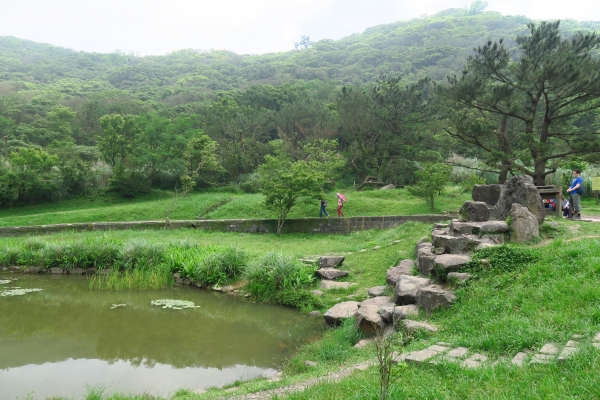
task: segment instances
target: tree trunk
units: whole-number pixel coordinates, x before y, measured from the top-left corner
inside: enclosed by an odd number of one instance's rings
[[[546,174],[545,167],[545,161],[546,160],[542,159],[540,160],[536,160],[534,166],[534,172],[532,176],[534,180],[534,184],[537,186],[544,186],[545,184],[545,178]]]

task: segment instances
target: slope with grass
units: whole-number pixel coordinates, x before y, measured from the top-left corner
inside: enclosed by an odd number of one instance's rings
[[[172,192],[155,190],[148,196],[132,199],[122,199],[111,196],[79,199],[33,206],[17,207],[0,210],[0,226],[22,226],[67,223],[90,222],[107,222],[153,220],[164,220],[166,211],[172,203]],[[458,188],[450,187],[447,195],[440,196],[436,204],[436,210],[432,210],[422,201],[409,195],[405,189],[397,189],[385,191],[374,191],[356,192],[349,189],[345,192],[349,200],[344,207],[345,216],[409,215],[422,214],[438,214],[448,210],[457,211],[469,195],[458,193]],[[192,194],[178,200],[175,207],[169,216],[171,220],[204,218],[209,219],[260,218],[276,218],[276,213],[266,208],[264,204],[264,196],[260,194],[247,194],[220,192],[205,192]],[[289,218],[318,217],[319,200],[304,198],[290,211]],[[328,192],[326,196],[330,203],[334,204],[335,192]],[[331,215],[335,214],[335,208],[330,206]]]

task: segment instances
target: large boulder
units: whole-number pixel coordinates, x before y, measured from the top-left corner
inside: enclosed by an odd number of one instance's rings
[[[385,322],[390,323],[401,320],[405,319],[410,316],[418,315],[418,309],[416,305],[410,304],[411,305],[397,306],[384,306],[380,307],[379,312],[382,318]]]
[[[406,275],[412,275],[412,271],[415,267],[414,261],[409,259],[405,259],[407,260],[403,260],[397,265],[395,267],[389,268],[386,274],[386,280],[387,284],[391,287],[395,287],[398,280],[401,276]]]
[[[426,278],[411,276],[402,276],[398,281],[394,293],[393,302],[398,305],[413,304],[416,302],[416,295],[418,290],[431,284],[431,280]]]
[[[472,235],[462,235],[458,236],[446,235],[432,235],[433,245],[435,248],[444,249],[444,252],[450,254],[460,254],[473,252],[477,246],[483,241],[480,238]]]
[[[424,276],[428,276],[433,271],[434,267],[435,254],[432,252],[433,248],[432,243],[423,243],[416,246],[417,265],[417,269],[420,275]]]
[[[363,301],[358,304],[358,308],[361,308],[365,306],[369,306],[374,305],[379,307],[388,306],[392,306],[396,304],[394,304],[391,296],[377,296],[379,297],[375,297],[367,299]]]
[[[355,316],[358,310],[358,302],[354,301],[348,301],[337,304],[328,310],[323,316],[327,325],[332,326],[339,326],[343,319],[351,318]]]
[[[474,185],[472,192],[472,197],[473,201],[478,202],[484,202],[492,206],[496,204],[500,197],[503,185],[497,184],[490,185]]]
[[[386,286],[378,286],[368,289],[368,296],[371,298],[379,297],[384,295],[386,288]]]
[[[511,211],[511,227],[512,229],[510,237],[510,241],[516,243],[525,243],[539,236],[539,226],[538,221],[534,215],[525,207],[515,203],[512,204]]]
[[[504,220],[510,215],[512,204],[519,204],[527,208],[537,219],[538,225],[542,224],[545,218],[545,210],[543,202],[531,177],[524,175],[516,176],[508,180],[497,203],[491,211],[491,218],[497,220]]]
[[[332,268],[322,268],[318,270],[317,269],[316,274],[319,276],[324,279],[332,280],[340,277],[344,277],[348,275],[348,272]]]
[[[356,314],[356,326],[360,328],[364,334],[369,335],[374,335],[378,333],[383,331],[386,325],[379,312],[380,307],[377,305],[370,304],[372,305],[366,305],[359,308]]]
[[[344,256],[321,256],[319,259],[318,263],[319,267],[324,268],[334,268],[340,265],[341,265],[345,258]]]
[[[483,202],[465,201],[462,206],[459,212],[460,216],[463,221],[470,221],[481,222],[486,221],[490,219],[490,213],[487,203]]]
[[[448,306],[457,299],[453,292],[439,285],[431,285],[426,287],[419,289],[416,296],[416,304],[420,307],[427,311],[431,311],[441,307]]]
[[[434,272],[436,276],[440,275],[445,276],[449,273],[458,271],[470,261],[470,257],[465,255],[449,254],[443,254],[435,257],[435,265]]]

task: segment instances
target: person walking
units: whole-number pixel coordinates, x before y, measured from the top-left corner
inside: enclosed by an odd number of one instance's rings
[[[581,219],[581,208],[580,197],[583,192],[583,181],[580,175],[581,171],[578,169],[574,169],[572,173],[573,179],[569,188],[567,191],[570,195],[570,201],[572,205],[571,214],[566,218],[573,219]]]
[[[326,208],[328,204],[326,200],[325,199],[321,199],[320,204],[320,210],[319,217],[321,218],[323,215],[324,213],[328,218],[329,216],[329,215],[326,209]]]
[[[338,217],[344,217],[344,215],[342,211],[343,204],[346,200],[344,196],[340,193],[337,193],[338,201],[337,207],[337,211]]]

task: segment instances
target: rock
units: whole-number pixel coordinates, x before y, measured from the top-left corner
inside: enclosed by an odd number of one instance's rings
[[[449,358],[463,358],[468,354],[469,350],[468,348],[462,347],[458,347],[448,352],[446,355]]]
[[[483,355],[475,353],[466,360],[461,363],[461,367],[466,368],[476,368],[481,366],[481,363],[486,361],[487,357]]]
[[[83,274],[83,269],[79,268],[74,268],[70,270],[69,269],[69,274],[75,275],[79,275]]]
[[[375,246],[374,245],[373,250],[377,250],[381,248],[381,246]]]
[[[354,345],[354,348],[358,348],[359,349],[364,347],[374,342],[374,339],[372,338],[368,338],[370,339],[363,339]]]
[[[550,354],[554,355],[558,353],[559,351],[559,349],[555,344],[551,343],[547,343],[540,349],[540,353],[545,354]]]
[[[554,355],[544,354],[534,354],[531,360],[531,364],[547,364],[555,358],[555,356]]]
[[[503,185],[499,184],[493,184],[491,185],[474,185],[472,192],[472,197],[473,201],[478,202],[484,202],[492,206],[494,206],[498,201],[500,197]]]
[[[449,224],[435,223],[434,225],[434,229],[447,229],[449,226]]]
[[[432,240],[434,248],[443,248],[446,253],[455,254],[471,253],[482,241],[482,240],[478,238],[471,235],[451,236],[453,235],[432,235]]]
[[[406,259],[401,261],[398,265],[387,270],[386,277],[386,281],[389,286],[395,287],[398,280],[402,275],[412,275],[412,272],[415,268],[415,264],[413,260]]]
[[[318,263],[319,267],[324,268],[334,268],[342,264],[345,258],[344,256],[321,256],[319,259]]]
[[[416,304],[420,307],[427,311],[432,311],[439,308],[448,306],[457,299],[453,292],[439,285],[431,285],[426,287],[419,289],[416,295]]]
[[[181,282],[185,285],[189,285],[188,286],[192,284],[192,283],[191,279],[187,278],[186,278]],[[234,289],[230,286],[226,286],[228,287],[223,288],[223,292],[228,292]],[[232,288],[229,290],[227,290],[227,288]]]
[[[247,293],[242,297],[246,298],[250,298],[251,296],[251,294],[249,293]]]
[[[311,367],[316,367],[318,365],[317,362],[312,361],[308,360],[307,359],[304,363],[306,366]]]
[[[32,274],[36,274],[41,273],[42,269],[39,267],[29,267],[24,270],[25,273]]]
[[[386,286],[378,286],[368,289],[368,296],[372,298],[372,297],[376,297],[383,296],[384,293],[386,289]]]
[[[391,184],[389,184],[384,186],[379,190],[385,190],[394,189],[395,187],[395,185]]]
[[[417,242],[417,245],[425,243],[430,242],[430,241],[429,237],[425,236],[424,236],[420,238],[419,238]]]
[[[516,203],[513,203],[511,209],[511,227],[512,229],[510,237],[510,241],[516,243],[523,243],[528,242],[534,238],[539,236],[539,224],[536,218],[527,208]]]
[[[203,286],[201,282],[199,281],[198,281],[194,283],[194,287],[195,286],[198,288],[202,288]],[[250,295],[251,294],[248,293],[244,294],[244,297],[250,297]]]
[[[317,289],[313,290],[312,289],[311,293],[316,296],[322,296],[323,294],[324,293],[320,290]]]
[[[181,278],[181,274],[179,273],[173,273],[173,278],[177,279],[180,278]]]
[[[339,289],[347,289],[354,285],[356,285],[356,283],[348,282],[338,282],[327,280],[323,280],[322,282],[321,280],[320,288],[324,290]]]
[[[22,268],[19,266],[13,266],[9,267],[10,270],[14,272],[18,272],[21,271]]]
[[[511,363],[519,367],[522,367],[524,362],[527,357],[527,353],[523,352],[520,352],[516,354],[511,361]]]
[[[445,276],[449,273],[459,271],[463,267],[470,261],[470,257],[465,255],[449,254],[443,254],[436,257],[435,258],[434,274],[437,276],[441,274]]]
[[[488,221],[490,218],[490,212],[486,203],[482,202],[467,201],[463,203],[463,204],[459,212],[462,221],[474,221],[479,222]]]
[[[358,310],[358,302],[354,301],[348,301],[337,304],[328,310],[323,316],[326,323],[330,326],[340,326],[342,319],[351,318],[355,316]]]
[[[452,283],[454,282],[459,284],[463,283],[469,279],[471,274],[467,273],[455,272],[451,272],[446,276],[446,281]]]
[[[542,224],[545,218],[545,209],[541,198],[536,187],[533,182],[533,180],[530,176],[522,175],[512,177],[512,178],[506,182],[499,199],[497,203],[491,211],[491,218],[497,220],[505,220],[511,213],[512,204],[516,203],[525,207],[537,218],[538,225]]]
[[[405,329],[409,334],[413,334],[419,330],[423,329],[429,332],[435,332],[438,330],[435,326],[422,322],[406,319],[402,321]]]
[[[410,304],[412,305],[396,306],[384,306],[380,307],[379,312],[383,320],[387,323],[393,323],[405,319],[409,316],[413,316],[418,315],[418,309],[416,305]]]
[[[370,305],[364,305],[359,308],[356,315],[356,326],[361,329],[364,334],[369,335],[374,335],[379,332],[383,332],[385,325],[385,323],[379,313],[379,306],[372,304]]]
[[[340,277],[344,277],[348,275],[348,272],[332,268],[322,268],[318,270],[317,269],[316,274],[322,278],[332,280]]]
[[[430,242],[425,244],[417,245],[416,249],[417,261],[416,263],[418,272],[423,276],[428,276],[433,270],[434,266],[435,254],[432,253],[433,246]]]
[[[395,304],[401,305],[408,304],[414,304],[416,301],[416,297],[418,290],[431,284],[431,280],[426,278],[410,276],[402,276],[398,281],[395,289],[394,294],[393,300]]]
[[[508,224],[504,221],[496,221],[474,222],[461,222],[457,220],[454,220],[450,223],[449,232],[452,235],[459,235],[464,234],[469,235],[473,234],[477,235],[493,233],[503,233],[508,232],[509,228]]]
[[[64,272],[62,268],[54,267],[52,268],[50,268],[50,273],[53,274],[62,274]],[[103,269],[102,271],[104,271]]]
[[[370,298],[359,303],[358,307],[361,308],[365,306],[375,305],[379,307],[386,306],[392,306],[396,305],[392,302],[392,297],[388,296],[380,296],[376,297]]]

